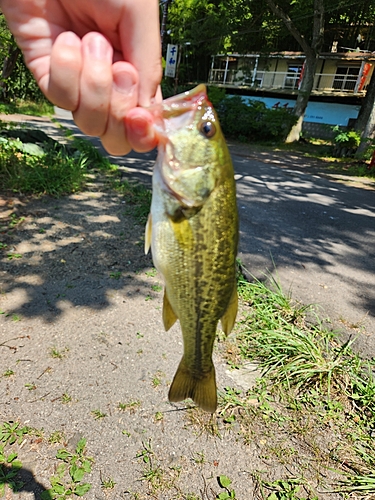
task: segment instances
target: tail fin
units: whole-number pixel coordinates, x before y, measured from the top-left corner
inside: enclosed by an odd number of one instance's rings
[[[199,378],[193,377],[192,375],[186,366],[183,358],[182,358],[170,388],[168,397],[170,402],[176,402],[191,398],[200,407],[207,412],[214,413],[217,407],[217,395],[215,373],[215,369],[212,365],[211,371]]]

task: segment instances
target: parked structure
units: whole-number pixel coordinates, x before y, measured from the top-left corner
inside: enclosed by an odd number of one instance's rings
[[[319,57],[312,93],[304,117],[303,130],[309,134],[318,137],[330,137],[332,133],[332,126],[351,127],[358,115],[361,103],[375,67],[375,53],[361,50],[338,53],[333,51],[329,53],[323,53]],[[305,55],[301,52],[280,52],[267,54],[220,54],[212,57],[212,63],[208,81],[209,85],[227,88],[227,94],[239,94],[246,100],[261,100],[269,107],[277,108],[282,106],[292,111],[303,76]]]
[[[299,52],[283,52],[267,54],[221,54],[212,57],[212,63],[208,83],[231,88],[240,88],[285,93],[291,95],[297,93],[303,74],[305,55]],[[375,62],[375,53],[362,51],[354,51],[342,53],[335,52],[320,54],[312,95],[333,95],[342,94],[363,96],[371,77]]]

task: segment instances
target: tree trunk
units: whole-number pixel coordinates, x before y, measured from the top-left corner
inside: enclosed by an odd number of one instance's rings
[[[361,142],[356,152],[356,157],[361,157],[367,148],[368,146],[368,138],[373,138],[374,133],[375,121],[374,102],[375,104],[375,70],[374,70],[368,87],[360,109],[358,117],[355,123],[354,130],[360,134],[361,134]]]
[[[289,31],[294,37],[300,45],[306,56],[304,73],[293,113],[298,119],[296,125],[294,125],[288,134],[285,142],[294,142],[299,140],[305,112],[313,86],[318,57],[323,44],[324,30],[324,0],[314,0],[314,11],[313,32],[311,45],[307,42],[305,37],[298,30],[290,18],[279,6],[275,4],[274,0],[265,0],[272,12],[282,20]]]
[[[317,63],[317,55],[313,53],[306,57],[304,68],[304,72],[296,103],[293,110],[293,114],[298,118],[297,122],[290,130],[285,140],[286,143],[291,143],[299,140],[301,134],[304,117],[313,86]]]
[[[13,71],[17,61],[18,57],[21,53],[20,49],[16,46],[9,45],[8,50],[8,55],[4,58],[3,64],[0,81],[0,91],[5,97],[6,91],[6,79],[10,76]]]

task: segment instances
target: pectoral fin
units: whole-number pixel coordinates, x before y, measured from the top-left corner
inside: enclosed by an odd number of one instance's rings
[[[149,213],[148,218],[146,225],[145,232],[145,248],[144,246],[145,254],[147,254],[148,253],[151,245],[152,229],[152,217],[151,213]]]
[[[167,294],[166,290],[164,291],[163,306],[163,321],[166,332],[167,331],[171,328],[176,321],[178,319],[173,310],[170,304]]]
[[[231,297],[226,311],[222,317],[221,320],[222,329],[226,336],[230,333],[233,328],[235,321],[238,309],[238,298],[236,284],[235,282],[233,289]]]

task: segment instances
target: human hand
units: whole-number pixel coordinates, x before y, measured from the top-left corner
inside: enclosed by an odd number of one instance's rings
[[[155,147],[157,140],[153,127],[153,115],[144,108],[162,97],[158,89],[161,78],[161,57],[157,0],[0,0],[0,6],[29,67],[42,91],[50,101],[60,107],[72,111],[75,122],[85,134],[100,137],[104,146],[111,155],[126,155],[130,150],[147,151]]]

